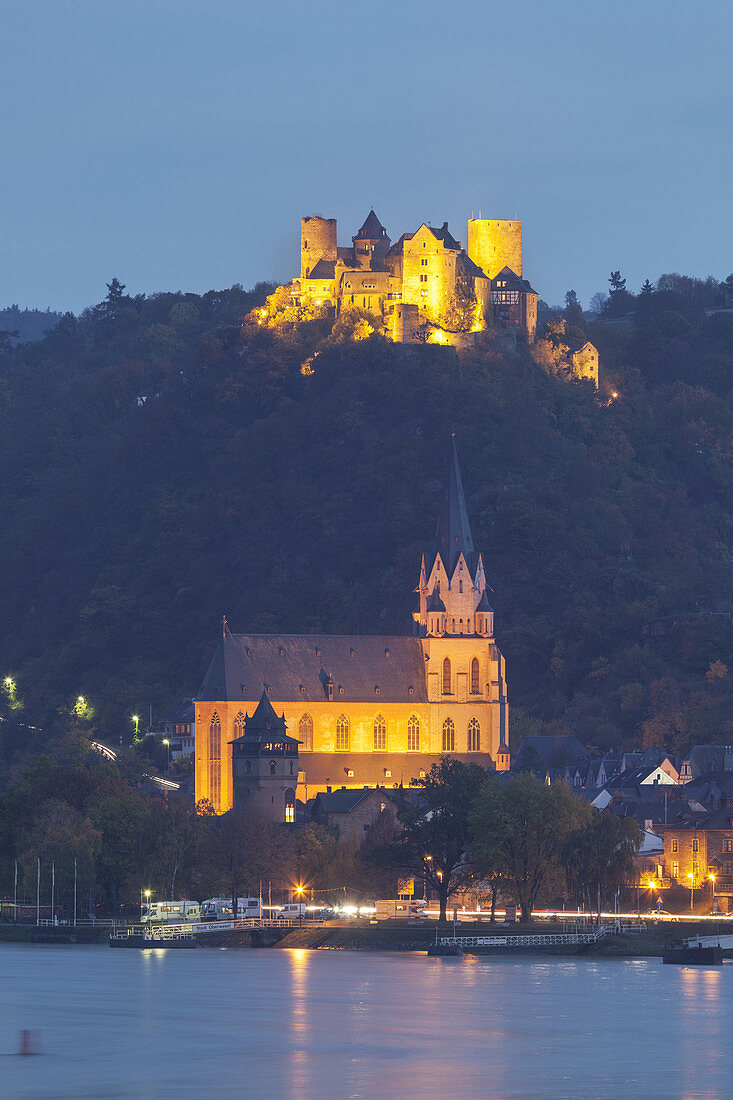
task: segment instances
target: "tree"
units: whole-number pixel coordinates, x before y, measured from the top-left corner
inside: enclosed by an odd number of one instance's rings
[[[207,841],[203,844],[201,867],[203,879],[208,879],[215,892],[225,891],[224,896],[231,897],[234,920],[237,916],[238,898],[245,893],[252,894],[258,893],[263,879],[271,878],[283,863],[281,835],[270,821],[254,813],[243,811],[231,811],[217,818],[208,818],[209,829]]]
[[[640,293],[643,295],[651,295],[655,290],[654,286],[647,277],[641,288]]]
[[[442,320],[443,327],[449,331],[454,332],[470,331],[477,320],[477,301],[472,279],[462,269],[457,272],[454,290]]]
[[[602,291],[597,291],[591,298],[589,304],[589,308],[592,313],[603,314],[605,311],[608,300],[608,295]]]
[[[633,867],[633,857],[641,844],[641,830],[633,818],[620,819],[610,810],[602,812],[593,809],[591,820],[567,835],[562,846],[560,857],[566,876],[569,892],[579,900],[583,895],[591,901],[600,893],[601,905],[607,905],[615,888],[627,878]]]
[[[170,794],[165,803],[158,801],[155,808],[156,842],[155,846],[157,877],[165,883],[167,897],[174,900],[177,895],[177,881],[181,878],[188,880],[194,863],[198,830],[202,823],[191,802],[180,795]]]
[[[558,783],[548,786],[533,775],[521,773],[506,780],[492,779],[480,793],[470,817],[473,839],[471,850],[473,858],[507,878],[513,884],[524,921],[529,921],[538,895],[543,886],[559,869],[559,857],[565,837],[587,817],[588,809],[566,784]]]
[[[565,307],[564,312],[566,323],[573,326],[582,327],[584,320],[583,311],[577,296],[575,290],[569,290],[565,296]]]
[[[466,764],[444,756],[420,782],[421,790],[417,806],[402,807],[397,814],[404,828],[392,849],[395,866],[422,879],[438,895],[440,906],[440,920],[446,921],[447,900],[457,889],[474,879],[475,866],[467,854],[471,838],[470,819],[472,805],[487,781],[486,772],[476,764]]]

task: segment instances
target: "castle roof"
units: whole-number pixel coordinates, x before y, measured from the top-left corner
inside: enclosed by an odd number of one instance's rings
[[[460,256],[460,262],[466,275],[476,278],[482,278],[487,279],[488,277],[484,271],[472,260],[464,250],[462,250]]]
[[[501,280],[502,287],[511,290],[516,290],[522,293],[527,293],[536,294],[537,292],[532,288],[530,283],[519,276],[509,267],[505,266],[495,277],[492,281],[492,286],[497,285]]]
[[[439,553],[447,571],[452,574],[461,552],[471,569],[473,563],[474,548],[465,500],[455,441],[452,436],[447,483],[438,521],[433,552],[433,560]]]
[[[366,219],[354,238],[354,240],[380,240],[387,237],[387,233],[372,208]]]
[[[332,260],[328,260],[321,258],[316,264],[306,277],[309,281],[311,279],[332,280],[335,278],[335,270],[336,262]]]
[[[227,632],[220,642],[204,679],[198,699],[216,701],[252,700],[260,697],[264,684],[270,698],[279,701],[323,702],[328,699],[329,681],[333,684],[332,702],[390,702],[427,702],[425,663],[419,639],[405,636],[265,635],[233,635]]]
[[[442,226],[438,228],[431,226],[426,226],[436,239],[440,240],[447,249],[460,251],[461,247],[460,243],[452,235],[448,229],[448,223],[444,222]]]

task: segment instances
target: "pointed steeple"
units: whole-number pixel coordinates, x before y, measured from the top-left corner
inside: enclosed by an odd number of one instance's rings
[[[438,520],[434,549],[434,555],[440,555],[448,574],[452,575],[458,558],[462,552],[470,568],[474,548],[465,500],[454,434],[452,434],[448,478],[445,493]]]

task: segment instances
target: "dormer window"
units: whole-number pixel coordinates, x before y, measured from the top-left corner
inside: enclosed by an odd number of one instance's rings
[[[338,690],[339,694],[342,695],[344,694],[344,689],[343,685],[339,685]]]
[[[375,695],[381,695],[381,688],[377,685],[375,685]]]
[[[333,695],[334,687],[333,683],[326,683],[326,694],[329,701],[333,700]]]

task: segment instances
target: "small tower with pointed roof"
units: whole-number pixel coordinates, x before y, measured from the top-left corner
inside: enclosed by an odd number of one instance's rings
[[[288,735],[284,715],[278,717],[264,689],[253,715],[244,717],[244,734],[231,742],[232,748],[234,809],[252,811],[277,823],[294,823],[298,769],[298,756],[299,742]]]
[[[354,254],[357,267],[368,270],[379,269],[390,246],[391,242],[386,230],[382,225],[372,207],[367,217],[357,233],[352,239],[354,248]]]

